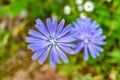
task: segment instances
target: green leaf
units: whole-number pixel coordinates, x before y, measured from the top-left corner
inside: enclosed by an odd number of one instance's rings
[[[0,9],[0,17],[5,16],[3,15],[7,14],[7,12],[8,12],[10,7],[5,5],[6,6],[2,6]]]
[[[2,42],[2,46],[4,46],[8,43],[9,35],[8,33],[4,35]]]
[[[19,1],[17,1],[10,4],[10,10],[9,8],[10,12],[9,10],[9,16],[12,18],[16,16],[21,12],[24,10],[25,10],[26,6],[27,6],[27,2],[22,0],[18,2]]]
[[[109,54],[109,55],[111,58],[112,56],[111,61],[115,63],[119,63],[120,61],[120,51],[117,49],[116,49],[110,53]]]

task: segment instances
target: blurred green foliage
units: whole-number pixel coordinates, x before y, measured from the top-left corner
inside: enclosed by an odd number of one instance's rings
[[[62,65],[64,64],[57,65],[57,66],[62,73],[66,76],[71,75],[73,78],[73,80],[86,80],[86,74],[88,73],[92,73],[92,75],[97,74],[101,75],[103,76],[99,79],[102,80],[106,80],[104,79],[109,77],[108,76],[112,68],[115,68],[115,70],[117,73],[116,80],[120,80],[120,17],[119,19],[120,13],[120,0],[111,0],[113,1],[109,3],[105,0],[90,0],[94,3],[95,7],[94,11],[90,13],[89,12],[85,12],[87,13],[88,17],[90,17],[98,23],[103,29],[104,33],[107,37],[106,41],[107,43],[108,44],[104,46],[104,51],[105,52],[101,53],[100,57],[96,58],[97,59],[90,58],[89,61],[84,61],[82,56],[84,55],[81,53],[77,54],[79,55],[71,56],[69,58],[70,60],[68,64]],[[3,28],[0,24],[0,64],[4,63],[4,59],[5,60],[12,55],[13,57],[15,51],[21,48],[26,49],[26,44],[24,41],[24,36],[28,35],[27,34],[28,29],[33,28],[34,22],[36,18],[40,18],[43,20],[44,20],[48,17],[50,17],[54,15],[58,17],[59,21],[61,18],[65,18],[66,19],[66,23],[70,23],[75,21],[79,16],[80,13],[77,9],[77,5],[75,4],[75,0],[0,0],[0,20],[1,22],[6,15],[8,19],[13,19],[20,15],[21,12],[26,11],[27,11],[27,15],[24,20],[25,23],[26,21],[26,25],[24,27],[12,26],[12,29],[9,30],[7,27],[3,26]],[[64,10],[63,9],[65,5],[70,5],[71,9],[72,10],[70,15],[68,15],[64,14]],[[13,35],[16,30],[18,31],[18,34],[14,35],[16,36]],[[79,77],[78,73],[80,72],[82,76],[83,77]],[[93,69],[93,70],[91,69],[92,67]],[[31,27],[26,27],[29,26]],[[86,1],[88,0],[84,0]],[[20,28],[20,32],[19,30]]]

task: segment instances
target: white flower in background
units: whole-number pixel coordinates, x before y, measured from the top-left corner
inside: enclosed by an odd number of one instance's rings
[[[64,6],[64,13],[68,15],[71,13],[71,7],[69,5],[65,5],[67,6]]]
[[[21,12],[20,15],[21,18],[26,18],[26,17],[28,14],[29,13],[25,10]]]
[[[80,13],[80,18],[85,19],[87,18],[87,14],[85,12],[81,12],[83,13]]]
[[[76,0],[76,4],[82,4],[83,2],[83,0]]]
[[[105,0],[110,3],[112,0]]]
[[[83,10],[83,6],[81,5],[78,6],[78,11],[82,11]]]
[[[84,8],[86,12],[92,12],[94,10],[94,6],[93,2],[89,1],[87,1],[86,3],[85,1]]]

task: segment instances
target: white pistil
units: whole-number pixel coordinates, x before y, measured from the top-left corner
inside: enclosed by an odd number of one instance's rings
[[[88,44],[89,43],[89,39],[88,38],[84,38],[84,43]]]
[[[55,46],[56,44],[56,39],[55,38],[51,38],[49,41],[52,46]]]

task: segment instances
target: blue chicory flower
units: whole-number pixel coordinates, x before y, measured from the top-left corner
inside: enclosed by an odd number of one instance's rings
[[[77,32],[76,36],[74,38],[78,41],[77,45],[75,49],[75,52],[73,53],[79,53],[83,48],[84,50],[84,60],[88,60],[89,56],[89,52],[90,54],[93,58],[95,58],[100,55],[99,53],[103,51],[103,47],[102,49],[101,46],[106,44],[107,43],[103,41],[106,39],[106,36],[101,34],[103,33],[103,32],[101,28],[99,28],[99,26],[95,21],[93,22],[92,23],[90,18],[83,19],[79,18],[78,18],[76,22],[73,23],[74,26],[72,30],[72,33]]]
[[[74,34],[70,34],[70,29],[71,31],[72,26],[71,24],[67,25],[64,29],[65,20],[63,18],[58,25],[57,20],[57,18],[56,17],[52,17],[52,20],[49,19],[51,18],[47,18],[46,21],[46,25],[39,19],[36,20],[36,24],[35,26],[38,31],[33,30],[29,30],[29,34],[30,36],[26,38],[26,42],[31,43],[26,47],[36,53],[32,56],[33,61],[34,60],[37,60],[35,59],[40,58],[39,61],[40,64],[43,64],[47,58],[49,54],[50,63],[51,67],[55,67],[56,63],[60,64],[60,58],[66,63],[68,62],[68,58],[67,58],[65,53],[72,54],[74,53],[72,52],[74,52],[72,48],[73,48],[76,46],[72,43],[70,43],[76,39],[73,38]]]

